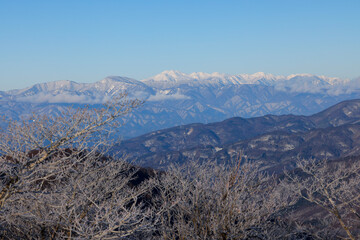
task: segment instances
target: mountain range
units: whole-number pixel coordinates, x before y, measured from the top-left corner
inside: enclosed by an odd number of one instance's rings
[[[145,166],[150,166],[156,168],[165,169],[171,164],[183,164],[192,160],[199,161],[213,159],[220,162],[229,162],[241,154],[250,161],[254,161],[260,164],[262,168],[272,172],[281,172],[284,167],[293,168],[298,159],[324,158],[335,159],[360,155],[360,99],[355,99],[342,102],[312,116],[280,115],[269,115],[252,118],[232,118],[219,122],[208,124],[190,124],[157,131],[124,141],[114,146],[111,152],[121,154],[132,162]]]
[[[120,92],[127,91],[131,97],[146,100],[145,104],[125,118],[126,126],[118,131],[117,136],[121,136],[126,139],[144,134],[151,131],[192,123],[211,123],[233,117],[243,117],[247,118],[273,114],[277,115],[284,114],[310,115],[320,111],[340,101],[351,99],[360,98],[360,79],[351,80],[306,74],[295,74],[287,76],[281,76],[262,73],[233,75],[217,73],[195,73],[187,74],[177,71],[165,71],[157,75],[140,81],[125,77],[112,76],[94,83],[78,83],[70,81],[60,81],[37,84],[23,89],[4,91],[0,92],[0,111],[8,118],[18,119],[34,112],[38,114],[60,114],[63,109],[69,106],[80,106],[88,103],[91,107],[97,107],[107,101]]]

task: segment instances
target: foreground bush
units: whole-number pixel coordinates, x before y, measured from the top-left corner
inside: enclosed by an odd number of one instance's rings
[[[37,169],[22,177],[20,186],[15,188],[0,210],[0,235],[9,239],[104,239],[123,238],[129,236],[135,236],[139,233],[145,235],[151,228],[152,211],[144,208],[146,195],[151,186],[151,182],[147,181],[134,185],[132,181],[136,178],[139,170],[122,161],[116,161],[105,159],[98,154],[92,152],[80,154],[76,151],[68,151],[64,153],[60,152],[43,164],[38,165]]]
[[[158,184],[160,190],[158,200],[161,208],[159,212],[161,214],[159,231],[162,239],[247,239],[251,238],[268,239],[274,238],[272,231],[277,227],[275,222],[270,220],[273,214],[285,207],[288,203],[278,187],[274,178],[259,171],[255,164],[246,163],[242,164],[240,159],[233,165],[227,165],[210,162],[203,163],[193,162],[189,165],[180,167],[172,167],[160,180]]]
[[[321,215],[315,216],[303,217],[303,219],[298,219],[307,230],[312,232],[314,236],[317,236],[322,239],[342,239],[346,238],[354,240],[360,238],[360,163],[359,159],[353,159],[349,158],[339,162],[334,161],[332,162],[325,160],[320,161],[316,160],[302,160],[297,163],[297,171],[290,172],[286,172],[286,180],[283,182],[287,188],[289,195],[299,199],[303,199],[312,204],[320,208]],[[310,224],[310,220],[315,221],[316,225]]]

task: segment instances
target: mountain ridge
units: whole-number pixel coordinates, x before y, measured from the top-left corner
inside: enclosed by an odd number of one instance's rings
[[[309,116],[284,115],[280,116],[268,115],[260,117],[246,119],[242,118],[232,118],[220,122],[208,124],[190,124],[157,131],[124,141],[114,147],[113,152],[119,152],[125,155],[130,161],[134,161],[145,166],[150,166],[160,168],[165,168],[172,163],[184,163],[193,159],[214,159],[225,162],[236,156],[240,152],[250,160],[260,162],[264,168],[279,170],[287,164],[293,165],[299,157],[307,158],[318,157],[338,158],[356,155],[360,155],[360,99],[339,103],[319,113]],[[347,109],[353,109],[353,118],[341,113]],[[324,124],[325,120],[329,124]]]
[[[144,105],[123,119],[123,123],[126,123],[126,128],[119,130],[117,137],[131,138],[155,130],[197,122],[202,123],[216,122],[233,117],[254,117],[268,114],[281,115],[286,114],[309,115],[320,111],[338,102],[349,99],[360,98],[360,86],[357,82],[305,74],[288,75],[288,80],[283,77],[270,74],[258,73],[251,75],[243,75],[243,80],[240,79],[239,75],[197,73],[186,74],[174,71],[164,71],[167,75],[184,77],[186,81],[167,80],[151,85],[151,80],[141,81],[130,78],[112,76],[94,83],[78,83],[70,81],[63,81],[37,84],[27,88],[15,90],[0,92],[0,111],[8,117],[15,119],[28,116],[33,112],[44,114],[60,114],[64,107],[72,106],[89,105],[95,108],[108,101],[121,92],[128,92],[130,98],[138,98],[146,101]]]
[[[116,82],[125,82],[135,84],[139,84],[148,82],[151,80],[157,81],[172,82],[176,82],[203,80],[219,79],[227,79],[227,82],[223,81],[223,83],[232,84],[262,84],[265,82],[256,82],[259,80],[265,80],[268,84],[273,83],[277,80],[279,81],[290,80],[296,78],[314,78],[325,82],[330,85],[343,84],[351,81],[348,79],[343,79],[336,77],[328,77],[323,75],[305,74],[307,73],[295,74],[291,74],[287,76],[281,75],[276,75],[262,72],[258,72],[253,74],[237,74],[233,75],[216,72],[212,73],[199,72],[195,72],[188,74],[179,71],[173,70],[166,70],[152,77],[139,80],[122,76],[108,76],[103,79],[93,83],[78,83],[74,81],[66,80],[61,80],[42,83],[35,84],[30,86],[23,89],[18,89],[3,91],[12,94],[29,88],[45,86],[52,85],[58,86],[58,88],[62,88],[64,85],[64,83],[71,84],[87,86],[96,85],[110,80]],[[232,79],[233,81],[228,80]],[[236,79],[237,81],[233,80]]]

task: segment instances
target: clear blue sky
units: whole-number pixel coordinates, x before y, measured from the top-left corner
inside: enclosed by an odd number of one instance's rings
[[[245,1],[209,0],[176,1],[134,0],[123,1],[119,0],[43,0],[0,0],[0,90],[26,87],[34,83],[59,80],[71,80],[79,82],[95,82],[109,75],[127,76],[140,79],[152,76],[164,70],[174,69],[188,73],[193,72],[219,72],[232,74],[262,72],[287,75],[293,73],[310,73],[349,78],[360,77],[360,0],[249,0]]]

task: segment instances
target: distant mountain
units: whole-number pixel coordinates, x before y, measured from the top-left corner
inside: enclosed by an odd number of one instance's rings
[[[251,161],[256,161],[262,165],[263,169],[274,171],[281,171],[284,166],[292,167],[298,158],[324,158],[333,159],[360,155],[360,99],[342,102],[315,115],[307,116],[284,115],[280,116],[270,115],[248,119],[242,118],[233,118],[220,122],[208,124],[191,124],[157,131],[125,141],[115,146],[112,151],[126,156],[128,160],[133,161],[144,166],[151,166],[157,168],[165,168],[172,163],[185,163],[193,159],[200,160],[216,159],[218,161],[225,162],[235,157],[241,152]]]
[[[255,84],[271,86],[290,87],[299,92],[305,92],[314,91],[313,87],[316,86],[318,90],[331,86],[344,84],[349,82],[349,80],[345,80],[338,78],[332,78],[324,76],[318,76],[310,74],[294,74],[287,76],[278,76],[271,74],[267,74],[260,72],[253,74],[245,74],[233,75],[217,73],[208,74],[208,73],[198,72],[187,74],[177,71],[172,70],[168,71],[165,71],[153,77],[141,81],[150,86],[158,88],[166,88],[183,85],[184,84],[195,86],[199,85],[216,86],[236,85],[251,84]],[[303,87],[300,89],[295,89],[294,86],[300,83]]]
[[[146,104],[123,120],[128,124],[117,134],[126,138],[137,136],[155,130],[191,123],[207,123],[219,121],[233,117],[254,117],[269,114],[294,114],[309,115],[320,111],[340,101],[351,99],[360,98],[360,80],[350,80],[305,74],[295,74],[287,76],[280,76],[262,73],[233,75],[217,73],[195,73],[187,74],[177,71],[165,71],[155,76],[139,81],[131,78],[111,76],[95,83],[78,83],[70,81],[61,81],[38,84],[24,89],[0,92],[0,110],[5,116],[17,119],[22,116],[28,115],[32,112],[47,114],[59,114],[64,107],[88,104],[93,107],[97,107],[122,91],[127,91],[130,96],[146,100]]]
[[[149,97],[150,94],[154,94],[151,88],[139,81],[130,78],[122,77],[107,77],[101,81],[89,84],[90,83],[78,83],[70,81],[60,81],[37,84],[27,88],[18,90],[13,90],[6,92],[10,97],[17,102],[38,103],[65,103],[88,104],[97,104],[105,102],[120,92],[127,91],[135,95],[140,92],[145,95],[138,95],[143,98]]]

